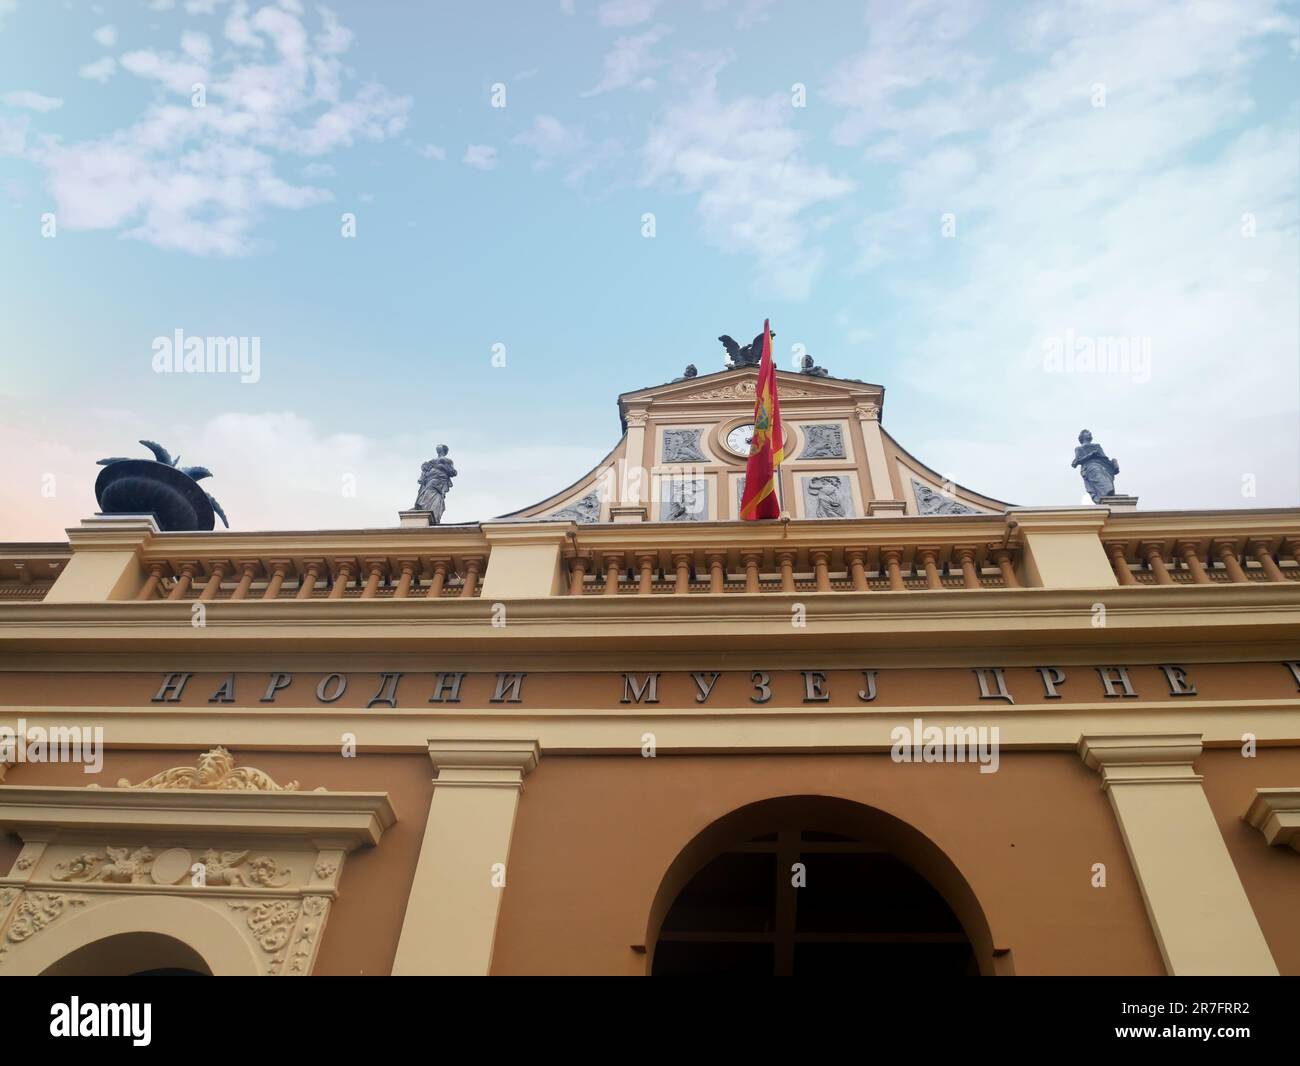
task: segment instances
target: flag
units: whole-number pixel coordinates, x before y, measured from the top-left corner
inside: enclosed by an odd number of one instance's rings
[[[756,403],[754,417],[754,428],[747,465],[744,492],[741,504],[741,518],[747,520],[779,518],[780,506],[777,485],[778,472],[784,456],[783,439],[775,370],[773,366],[769,322],[765,320],[762,338],[762,354],[756,388]]]

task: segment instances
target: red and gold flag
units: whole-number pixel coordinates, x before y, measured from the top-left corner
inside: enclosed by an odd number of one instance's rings
[[[778,471],[784,457],[783,438],[775,370],[773,365],[769,322],[765,320],[762,338],[762,353],[756,388],[754,428],[746,470],[746,478],[741,507],[741,518],[747,520],[779,518],[780,506],[777,484]]]

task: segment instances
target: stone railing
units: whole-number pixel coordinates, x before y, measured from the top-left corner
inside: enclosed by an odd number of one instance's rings
[[[569,595],[659,595],[753,593],[804,593],[1009,588],[1022,587],[1016,570],[1019,548],[998,543],[944,543],[843,546],[827,535],[820,546],[721,547],[713,546],[654,548],[605,545],[587,551],[577,547],[566,554]]]
[[[1247,513],[1236,521],[1226,521],[1220,516],[1193,524],[1184,520],[1170,521],[1167,517],[1136,515],[1111,521],[1103,532],[1104,549],[1120,587],[1300,582],[1300,522],[1294,514],[1275,512],[1267,514]]]
[[[488,546],[475,536],[470,543],[455,543],[457,537],[436,538],[450,543],[430,543],[393,544],[391,536],[367,533],[344,535],[312,534],[295,544],[272,547],[232,544],[200,550],[196,544],[175,542],[166,534],[154,538],[140,560],[145,579],[134,599],[197,600],[202,602],[253,600],[346,600],[472,598],[478,595],[488,556]]]
[[[69,560],[71,552],[67,544],[49,543],[0,545],[0,602],[25,602],[42,600]]]
[[[955,593],[1043,588],[1096,590],[1163,585],[1300,584],[1300,512],[1266,511],[1121,515],[1092,508],[1012,509],[1005,514],[765,522],[661,523],[630,522],[593,525],[535,520],[355,531],[159,533],[148,518],[89,519],[69,533],[69,545],[0,547],[0,601],[89,602],[316,602],[690,595]]]

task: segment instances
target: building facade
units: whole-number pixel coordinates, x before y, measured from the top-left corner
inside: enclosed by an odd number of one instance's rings
[[[490,522],[438,526],[412,511],[384,530],[160,533],[150,516],[90,516],[60,544],[0,544],[0,863],[0,974],[606,974],[899,972],[913,974],[1300,974],[1300,511],[1142,512],[1128,499],[1068,508],[1017,507],[944,480],[882,429],[883,388],[811,373],[779,375],[787,442],[780,521],[737,521],[757,368],[744,367],[623,394],[620,442],[590,474],[535,506]]]

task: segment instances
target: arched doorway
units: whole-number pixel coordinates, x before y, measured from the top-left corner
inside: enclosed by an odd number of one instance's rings
[[[122,976],[181,971],[197,975],[255,975],[265,972],[252,944],[225,910],[198,900],[173,896],[138,895],[112,899],[61,917],[6,956],[4,973],[15,976]]]
[[[42,976],[209,976],[211,971],[206,961],[190,946],[172,937],[152,932],[118,933],[82,946],[65,955],[43,972]]]
[[[718,974],[738,975],[827,975],[872,973],[905,976],[979,975],[989,938],[977,902],[951,863],[919,832],[883,812],[831,797],[802,796],[768,800],[737,810],[706,829],[682,852],[664,879],[652,918],[650,973],[657,975]]]

